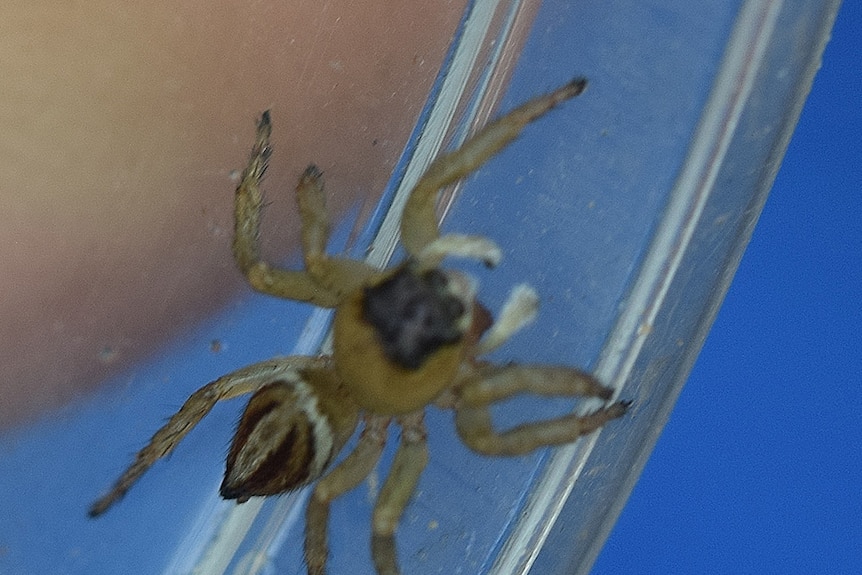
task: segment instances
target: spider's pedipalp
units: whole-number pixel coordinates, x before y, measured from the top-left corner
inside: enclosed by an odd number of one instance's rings
[[[480,261],[487,267],[496,267],[502,259],[502,251],[496,243],[489,239],[483,237],[459,234],[447,234],[437,238],[425,246],[420,253],[415,257],[420,269],[430,269],[438,266],[446,256],[474,259]]]
[[[479,343],[477,347],[476,355],[481,355],[491,352],[505,342],[515,333],[533,321],[538,311],[539,298],[535,290],[527,284],[520,284],[512,290],[500,313],[499,317],[491,326]]]

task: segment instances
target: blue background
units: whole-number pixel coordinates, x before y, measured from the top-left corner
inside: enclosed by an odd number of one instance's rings
[[[858,341],[862,325],[862,144],[862,42],[862,7],[859,2],[844,2],[812,90],[754,235],[699,359],[649,462],[594,568],[594,573],[862,573],[862,344]]]

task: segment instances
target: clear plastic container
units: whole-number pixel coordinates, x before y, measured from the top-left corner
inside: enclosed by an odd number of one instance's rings
[[[532,283],[543,299],[538,321],[493,354],[494,360],[560,363],[589,368],[634,404],[628,416],[569,446],[506,460],[475,455],[457,441],[450,412],[428,409],[430,462],[396,536],[404,573],[575,573],[588,571],[648,456],[695,359],[756,222],[815,73],[839,2],[548,2],[477,1],[469,3],[447,57],[386,192],[348,252],[382,264],[393,254],[396,223],[406,191],[442,146],[453,146],[494,111],[505,111],[578,75],[590,79],[587,92],[531,125],[518,140],[447,196],[444,229],[489,236],[503,246],[504,260],[496,270],[468,269],[480,278],[482,300],[495,311],[515,283]],[[155,430],[193,390],[224,372],[279,354],[314,353],[325,340],[328,313],[250,295],[175,342],[155,361],[134,371],[134,386],[117,385],[61,415],[3,434],[0,469],[5,494],[0,523],[0,573],[301,573],[304,492],[237,505],[218,499],[224,450],[243,401],[220,404],[188,437],[168,461],[159,462],[113,511],[94,522],[85,511]],[[389,448],[372,479],[332,505],[330,573],[372,573],[369,550],[371,503],[393,453]],[[571,410],[571,402],[521,399],[506,403],[494,412],[499,425]],[[226,333],[239,353],[217,356],[198,345]],[[346,222],[338,235],[344,241],[350,226]]]

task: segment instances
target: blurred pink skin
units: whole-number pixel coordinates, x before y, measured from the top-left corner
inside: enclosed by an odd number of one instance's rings
[[[295,248],[298,232],[292,194],[297,176],[312,160],[324,171],[331,211],[336,214],[362,198],[370,206],[381,191],[415,121],[460,17],[464,1],[444,5],[382,1],[357,5],[346,0],[232,4],[100,1],[69,5],[37,1],[0,9],[0,71],[5,91],[0,101],[0,221],[0,428],[16,424],[82,395],[170,340],[174,333],[220,306],[244,284],[230,256],[233,190],[252,143],[256,119],[264,108],[273,110],[274,152],[265,185],[271,203],[264,221],[264,254],[273,261],[284,258]]]

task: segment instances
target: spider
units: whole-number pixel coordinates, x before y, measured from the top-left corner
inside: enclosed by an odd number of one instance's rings
[[[502,344],[536,315],[539,300],[534,290],[525,284],[513,288],[495,323],[477,298],[477,282],[465,273],[440,267],[445,256],[476,259],[492,267],[501,260],[501,250],[485,237],[439,233],[436,217],[437,191],[467,175],[509,143],[528,124],[562,102],[582,93],[587,80],[579,78],[528,102],[483,128],[457,150],[436,159],[413,189],[404,209],[399,232],[408,257],[399,266],[382,271],[360,261],[326,255],[329,232],[321,172],[312,164],[301,176],[297,188],[304,270],[278,269],[260,258],[259,234],[262,200],[260,185],[270,154],[271,114],[264,112],[258,124],[255,144],[235,195],[234,259],[252,288],[263,293],[334,309],[332,355],[277,357],[228,374],[198,389],[154,436],[109,492],[92,504],[88,515],[97,517],[118,501],[157,460],[167,455],[218,401],[252,393],[232,440],[219,494],[242,504],[251,497],[283,493],[317,481],[307,506],[304,553],[309,575],[326,573],[329,503],[361,483],[371,473],[381,455],[391,421],[402,429],[390,472],[373,508],[371,552],[378,574],[399,573],[394,532],[428,460],[423,412],[428,404],[453,410],[457,433],[467,446],[479,454],[514,456],[542,447],[569,443],[627,412],[628,402],[616,401],[586,415],[571,414],[498,432],[492,424],[489,406],[523,392],[546,396],[590,396],[610,401],[614,392],[583,371],[563,366],[494,364],[478,359]],[[362,421],[363,428],[353,450],[330,469],[332,463]]]

